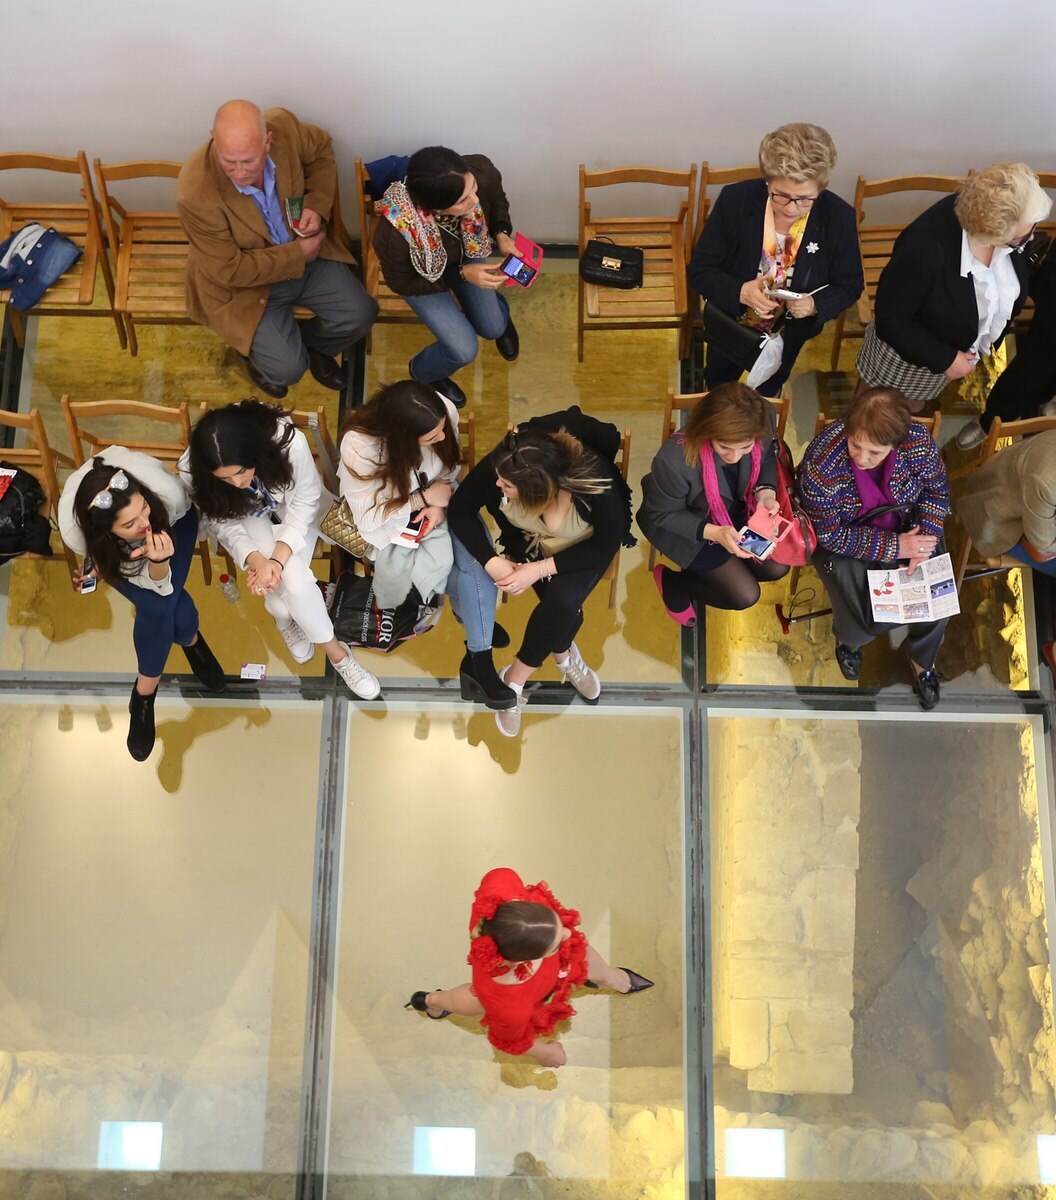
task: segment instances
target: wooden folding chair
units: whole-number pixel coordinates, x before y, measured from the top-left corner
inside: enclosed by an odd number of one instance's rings
[[[459,476],[460,480],[464,479],[469,472],[476,464],[476,416],[474,412],[460,414],[459,420],[459,444],[462,464]]]
[[[114,308],[115,296],[114,281],[110,263],[104,252],[99,211],[84,151],[79,151],[75,157],[63,157],[54,155],[14,153],[0,154],[0,171],[38,171],[78,176],[82,203],[58,202],[41,199],[14,202],[0,199],[0,242],[28,224],[36,222],[70,239],[82,249],[82,256],[47,291],[30,313],[16,312],[9,304],[10,290],[0,289],[0,303],[8,315],[18,346],[25,345],[25,316],[81,316],[112,317],[121,347],[126,347],[125,324]],[[97,267],[102,272],[106,296],[106,307],[95,307]]]
[[[107,240],[113,261],[116,291],[115,308],[125,322],[130,352],[134,357],[139,352],[135,324],[191,324],[186,309],[186,269],[188,241],[175,208],[160,210],[131,210],[122,205],[113,194],[110,185],[131,180],[156,179],[176,180],[182,165],[179,161],[155,160],[104,164],[96,157],[94,169]]]
[[[294,427],[305,433],[311,447],[314,460],[325,488],[335,497],[340,495],[339,479],[337,474],[338,452],[329,432],[324,405],[312,411],[294,410],[289,415]],[[319,538],[313,553],[313,560],[328,560],[331,581],[335,580],[341,569],[341,548],[335,544],[331,545]],[[325,512],[325,506],[319,513],[320,520]]]
[[[159,460],[175,473],[180,458],[188,445],[190,433],[189,407],[186,401],[172,407],[137,401],[116,400],[87,402],[74,402],[64,393],[61,402],[75,465],[79,466],[109,446],[118,445],[147,454]],[[135,437],[127,424],[128,420],[149,425],[157,423],[172,429],[171,438]],[[204,536],[198,544],[204,582],[208,587],[212,580],[212,564],[208,541]],[[93,430],[84,427],[83,421],[94,422],[116,417],[124,418],[124,423],[120,431],[104,432],[97,427]]]
[[[833,371],[838,369],[839,355],[843,338],[861,338],[873,317],[876,292],[879,279],[890,258],[895,241],[904,228],[906,223],[866,225],[865,201],[871,197],[923,191],[949,194],[959,190],[964,178],[936,175],[895,176],[873,181],[858,176],[854,202],[858,225],[858,236],[865,278],[865,290],[855,306],[860,328],[852,331],[845,328],[846,311],[840,314],[835,320],[830,364]]]
[[[56,466],[60,463],[65,466],[73,466],[71,459],[50,446],[42,417],[38,409],[32,407],[27,414],[15,413],[0,409],[0,426],[13,429],[25,434],[30,441],[17,448],[8,449],[0,447],[0,459],[26,471],[39,481],[47,502],[44,516],[53,523],[57,517],[58,502],[61,492],[57,479]],[[71,579],[77,567],[76,556],[60,537],[60,543]],[[47,560],[48,556],[26,551],[19,558]]]
[[[357,200],[361,239],[361,254],[364,285],[367,292],[378,305],[377,323],[413,323],[418,321],[418,317],[405,301],[388,287],[381,272],[380,262],[373,246],[373,235],[378,219],[374,206],[374,200],[368,188],[370,177],[361,158],[357,157],[354,161]]]
[[[956,473],[956,477],[962,477],[974,472],[999,451],[999,443],[1008,442],[1015,438],[1041,433],[1056,429],[1056,417],[1036,417],[1027,419],[1002,423],[1001,418],[995,418],[982,449],[982,454],[967,468],[963,468]],[[963,536],[963,541],[955,563],[955,576],[958,588],[967,580],[981,577],[1005,570],[1024,567],[1024,562],[1007,554],[995,556],[984,556],[977,553],[962,523],[958,520]]]
[[[585,331],[590,330],[651,329],[678,329],[680,358],[688,354],[689,321],[686,273],[691,238],[697,170],[695,164],[685,171],[633,167],[587,172],[583,163],[579,167],[579,250],[581,256],[590,240],[601,236],[621,245],[644,249],[644,276],[642,288],[625,290],[578,281],[578,361],[583,362]],[[673,215],[596,217],[587,196],[588,189],[625,184],[647,184],[676,189],[677,212]]]
[[[658,450],[662,448],[681,424],[682,416],[693,409],[709,393],[676,394],[672,388],[668,388],[665,400],[661,437]],[[770,398],[769,402],[775,411],[776,437],[783,438],[790,409],[791,397],[784,394],[777,398]],[[650,572],[655,568],[659,553],[651,544],[648,565]]]

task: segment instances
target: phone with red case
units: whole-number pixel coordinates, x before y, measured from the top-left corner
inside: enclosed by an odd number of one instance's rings
[[[543,248],[520,233],[515,233],[514,240],[518,253],[514,255],[507,255],[500,265],[500,269],[508,277],[505,282],[506,286],[518,285],[529,288],[534,282],[541,268],[543,256]]]

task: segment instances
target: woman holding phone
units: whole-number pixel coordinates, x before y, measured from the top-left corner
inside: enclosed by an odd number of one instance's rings
[[[409,158],[405,182],[395,181],[375,205],[380,217],[372,239],[386,284],[410,305],[437,340],[410,359],[409,374],[413,379],[431,386],[461,409],[467,396],[451,376],[476,358],[479,337],[495,341],[499,354],[509,362],[519,357],[519,339],[503,292],[510,277],[486,261],[494,254],[517,254],[508,202],[497,167],[484,155],[461,156],[444,146],[423,147]]]
[[[381,387],[366,405],[352,409],[341,428],[339,476],[341,495],[348,503],[358,529],[369,548],[368,556],[374,564],[373,587],[379,607],[397,607],[415,585],[424,603],[446,589],[453,562],[451,540],[446,522],[447,508],[461,467],[457,411],[453,404],[428,385],[406,380]]]
[[[104,450],[75,471],[66,482],[57,508],[60,531],[66,546],[84,558],[84,570],[74,581],[79,588],[86,579],[101,578],[132,603],[135,610],[133,636],[139,670],[129,702],[130,723],[126,746],[134,760],[145,761],[155,743],[154,701],[166,661],[173,644],[180,644],[195,675],[210,692],[224,691],[224,673],[200,632],[197,608],[184,587],[197,541],[198,521],[182,481],[151,456],[115,445]]]
[[[725,383],[703,397],[688,416],[684,430],[673,435],[655,456],[649,474],[642,480],[643,502],[637,514],[638,524],[652,545],[681,569],[658,565],[652,573],[667,613],[675,621],[689,628],[696,624],[705,606],[729,610],[751,608],[760,598],[760,583],[783,578],[789,567],[752,554],[741,535],[750,517],[759,514],[752,524],[768,533],[763,514],[777,514],[774,410],[769,402],[741,383]],[[777,532],[773,520],[769,532]]]

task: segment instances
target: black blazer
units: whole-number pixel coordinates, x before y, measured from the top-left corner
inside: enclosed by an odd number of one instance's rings
[[[757,277],[762,247],[762,231],[769,184],[760,178],[729,185],[720,190],[688,267],[688,282],[698,294],[732,316],[739,316],[744,308],[739,298],[742,284]],[[819,333],[824,324],[854,304],[864,289],[864,278],[853,206],[824,189],[810,211],[791,281],[792,289],[805,293],[827,284],[814,298],[817,311],[815,318],[785,322],[782,331],[786,342],[804,342]]]
[[[875,307],[875,332],[907,362],[942,374],[953,362],[958,351],[968,351],[978,336],[978,313],[973,278],[960,275],[962,228],[954,210],[955,194],[938,201],[912,222],[900,234],[878,284]],[[1021,288],[1012,312],[1013,318],[1022,308],[1027,294],[1028,266],[1025,254],[1013,253],[1012,260]]]

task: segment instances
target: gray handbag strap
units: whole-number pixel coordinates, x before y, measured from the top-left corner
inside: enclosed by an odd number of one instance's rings
[[[324,443],[319,425],[318,413],[313,411],[308,413],[308,426],[316,452],[319,464],[329,491],[336,495],[340,494],[339,482],[337,474],[336,465]]]

